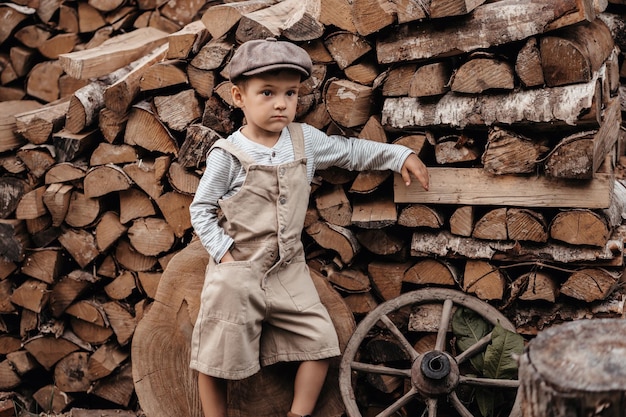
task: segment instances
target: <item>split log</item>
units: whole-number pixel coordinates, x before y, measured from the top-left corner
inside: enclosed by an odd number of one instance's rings
[[[549,229],[550,237],[554,239],[574,245],[589,245],[601,247],[605,245],[610,237],[612,231],[606,219],[601,215],[590,210],[579,209],[575,210],[560,211],[552,220]]]
[[[330,83],[326,91],[325,99],[327,110],[331,118],[340,125],[349,128],[365,124],[372,114],[372,97],[373,91],[371,87],[362,85],[346,80],[335,80]]]
[[[503,271],[495,267],[486,261],[478,260],[467,260],[463,276],[463,290],[469,293],[475,294],[479,298],[485,300],[502,300],[504,296],[504,292],[506,287],[507,278]]]
[[[470,162],[478,160],[482,151],[479,147],[475,139],[465,134],[450,134],[437,138],[435,146],[435,158],[437,163],[441,165],[452,164],[457,164],[466,162]]]
[[[429,258],[420,260],[408,269],[406,271],[403,278],[403,282],[419,285],[428,285],[455,286],[461,281],[462,271],[450,262],[446,260],[433,259]]]
[[[320,38],[324,31],[324,27],[319,21],[321,9],[320,0],[285,0],[276,4],[243,15],[239,21],[235,35],[238,42],[242,43],[248,40],[282,36],[292,41],[306,41]]]
[[[471,236],[474,228],[475,220],[475,206],[462,206],[457,208],[449,218],[450,232],[454,235],[464,236],[467,237]]]
[[[168,45],[162,45],[130,64],[130,71],[125,75],[107,87],[104,93],[104,104],[106,108],[114,112],[122,114],[127,112],[140,90],[140,82],[143,75],[151,65],[162,60],[165,56],[168,49]]]
[[[564,28],[558,31],[540,37],[539,46],[544,79],[548,87],[577,83],[582,83],[590,81],[595,71],[599,70],[611,53],[614,47],[614,41],[609,29],[601,19],[596,18],[590,22],[583,22],[582,24]]]
[[[31,96],[39,99],[47,103],[54,102],[60,98],[60,94],[59,79],[64,71],[58,60],[52,61],[44,61],[35,65],[29,74],[26,85],[26,92]]]
[[[157,29],[148,27],[140,28],[126,34],[119,35],[106,41],[96,48],[59,55],[59,62],[64,71],[74,78],[85,79],[103,76],[127,65],[167,42],[167,33]]]
[[[324,41],[324,45],[334,61],[338,65],[340,69],[344,70],[368,53],[372,50],[372,45],[363,37],[355,33],[347,31],[338,31],[330,34]]]
[[[360,249],[360,245],[351,230],[344,227],[338,226],[322,221],[317,221],[307,227],[304,231],[322,247],[333,250],[338,254],[344,263],[349,264]]]
[[[559,286],[554,276],[545,270],[538,270],[525,273],[516,278],[511,285],[511,297],[519,297],[520,300],[529,301],[542,300],[554,303],[559,293]]]
[[[450,80],[452,76],[452,67],[449,61],[442,61],[440,62],[428,63],[418,67],[410,81],[408,93],[408,97],[427,97],[443,95],[450,90]]]
[[[614,97],[607,105],[603,112],[603,118],[599,131],[583,131],[567,136],[558,143],[546,157],[544,164],[546,174],[554,177],[582,179],[590,179],[597,172],[609,153],[615,145],[622,122],[621,112],[617,97]]]
[[[352,0],[352,15],[355,27],[358,33],[363,36],[370,35],[394,23],[396,21],[394,8],[387,2],[379,0],[374,1],[360,0]]]
[[[545,140],[535,140],[512,131],[497,127],[489,128],[488,140],[481,158],[484,169],[488,172],[496,175],[509,174],[519,174],[536,172],[539,161],[549,149]]]
[[[606,299],[619,283],[622,273],[611,271],[601,268],[585,268],[572,273],[560,287],[560,293],[573,298],[587,302],[592,302]]]
[[[450,90],[455,92],[469,94],[479,94],[485,91],[494,90],[511,90],[515,87],[513,67],[504,59],[484,53],[473,53],[468,57],[467,61],[460,65],[456,70],[451,80]]]
[[[556,325],[541,332],[529,344],[520,359],[519,370],[522,415],[526,417],[542,416],[549,411],[556,417],[561,417],[573,412],[597,410],[600,403],[603,415],[615,417],[623,417],[626,413],[623,406],[623,399],[626,388],[626,369],[620,355],[624,348],[624,340],[614,335],[626,333],[626,323],[622,320],[610,319],[584,319]]]
[[[368,264],[368,273],[371,279],[373,289],[384,301],[391,300],[400,295],[402,286],[403,279],[407,271],[413,265],[407,262],[397,263],[373,261]]]
[[[184,68],[185,62],[181,60],[166,60],[149,65],[143,74],[139,82],[139,92],[146,92],[170,89],[179,86],[183,86],[190,83]]]
[[[0,126],[0,152],[4,152],[16,149],[25,142],[21,136],[16,134],[17,124],[17,116],[21,114],[36,110],[42,107],[40,103],[34,100],[24,100],[12,101],[8,101],[0,102]]]
[[[433,229],[438,229],[442,227],[445,220],[441,212],[437,208],[419,204],[411,204],[401,209],[397,223],[402,226],[413,228],[418,227],[427,227]]]
[[[69,107],[69,100],[63,99],[56,102],[50,103],[39,108],[21,113],[16,115],[16,132],[26,138],[30,143],[37,144],[42,144],[47,142],[52,136],[52,134],[58,132],[64,125]]]
[[[545,81],[539,48],[538,44],[537,37],[530,37],[525,43],[516,56],[515,71],[521,82],[524,87],[529,88],[544,85]]]
[[[380,229],[365,229],[357,231],[356,238],[363,248],[374,254],[384,256],[396,256],[400,258],[406,257],[406,242],[402,235],[386,228]]]
[[[315,194],[315,201],[317,210],[322,218],[326,221],[332,224],[345,227],[351,225],[352,211],[352,206],[342,186],[338,185],[331,185],[330,187],[318,189]]]

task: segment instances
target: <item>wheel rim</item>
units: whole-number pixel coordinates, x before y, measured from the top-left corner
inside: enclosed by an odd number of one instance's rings
[[[446,351],[446,340],[454,306],[462,306],[475,312],[492,325],[500,324],[504,329],[515,332],[515,328],[511,322],[494,307],[472,296],[456,290],[440,288],[427,288],[406,293],[383,303],[369,313],[358,325],[343,354],[339,372],[341,394],[348,417],[362,417],[361,412],[356,400],[353,378],[357,375],[370,373],[400,377],[410,381],[410,386],[402,395],[375,416],[380,417],[392,416],[398,410],[415,401],[419,402],[424,408],[421,415],[435,417],[440,406],[445,401],[446,407],[451,407],[462,417],[477,417],[466,407],[457,394],[457,389],[463,386],[478,386],[491,389],[495,388],[514,389],[519,386],[519,380],[504,380],[474,377],[463,375],[458,366],[485,349],[491,339],[491,332],[460,354],[454,356]],[[409,341],[387,315],[406,306],[443,303],[434,349],[419,354]],[[370,331],[379,323],[395,337],[410,358],[411,366],[407,369],[400,369],[365,363],[356,360],[359,350]],[[517,394],[510,413],[511,417],[520,415],[519,408],[519,396]]]

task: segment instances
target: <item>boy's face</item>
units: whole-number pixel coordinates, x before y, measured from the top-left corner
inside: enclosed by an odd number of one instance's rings
[[[300,86],[300,75],[293,71],[280,71],[251,76],[240,86],[234,85],[231,90],[234,104],[243,110],[247,123],[244,133],[251,138],[279,135],[283,128],[294,120],[298,101],[298,93]]]

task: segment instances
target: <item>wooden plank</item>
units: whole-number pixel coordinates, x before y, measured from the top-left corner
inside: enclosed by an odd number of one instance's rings
[[[429,190],[425,191],[418,182],[414,181],[407,187],[398,173],[394,176],[394,199],[396,203],[405,203],[481,205],[514,206],[548,208],[577,208],[600,209],[609,208],[615,180],[611,174],[598,174],[591,180],[574,180],[550,178],[544,176],[490,175],[481,168],[453,168],[429,167],[430,183]]]
[[[549,1],[523,0],[502,0],[477,7],[473,12],[458,19],[456,24],[444,25],[438,22],[425,22],[419,25],[409,24],[401,26],[385,37],[381,36],[377,43],[377,57],[380,64],[388,64],[404,61],[428,59],[456,55],[517,41],[555,29],[587,20],[592,21],[596,17],[592,0],[553,0]]]

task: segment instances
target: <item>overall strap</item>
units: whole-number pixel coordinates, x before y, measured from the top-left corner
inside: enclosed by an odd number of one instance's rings
[[[287,127],[290,134],[294,151],[294,159],[297,160],[301,159],[305,157],[304,146],[304,135],[301,123],[290,123]]]
[[[249,166],[257,163],[248,155],[248,154],[235,145],[229,141],[225,139],[219,139],[211,146],[211,150],[217,147],[221,148],[225,150],[237,158],[240,162],[245,170],[248,171]]]

